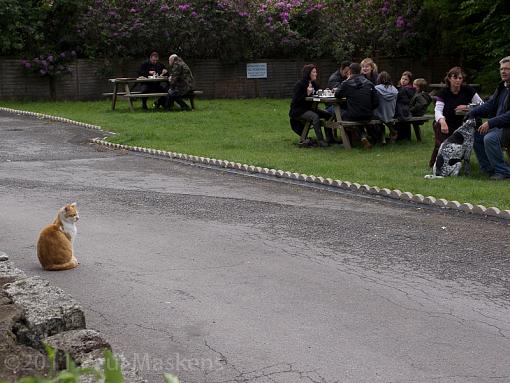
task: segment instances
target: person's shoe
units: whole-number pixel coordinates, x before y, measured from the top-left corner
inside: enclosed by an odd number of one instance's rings
[[[306,148],[314,146],[312,141],[310,139],[306,139],[304,140],[300,140],[299,142],[299,146],[302,147],[306,147]]]
[[[493,180],[497,181],[501,180],[510,179],[510,175],[507,175],[499,173],[496,173],[488,178],[491,180]]]
[[[362,137],[361,139],[361,143],[364,149],[368,150],[372,148],[372,146],[367,137]]]

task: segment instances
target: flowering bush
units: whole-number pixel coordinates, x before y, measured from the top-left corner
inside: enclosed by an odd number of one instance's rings
[[[322,38],[321,45],[325,47],[329,45],[334,56],[338,58],[346,56],[362,57],[376,55],[388,56],[395,55],[410,55],[414,53],[413,43],[422,13],[422,1],[418,0],[362,0],[353,2],[344,2],[342,6],[330,7],[326,13],[322,29]]]
[[[56,89],[55,80],[57,76],[72,73],[68,65],[70,62],[76,58],[76,51],[67,51],[59,54],[49,53],[41,55],[30,60],[22,59],[21,64],[26,72],[33,73],[48,79],[48,82],[51,100],[56,100]]]
[[[68,65],[70,62],[76,58],[76,53],[72,51],[70,52],[63,52],[59,54],[55,54],[51,53],[43,54],[30,60],[24,59],[20,62],[26,71],[31,72],[43,77],[54,77],[65,74],[72,73]]]
[[[417,22],[420,16],[421,0],[363,0],[342,2],[327,0],[147,0],[120,1],[93,0],[78,24],[78,33],[82,39],[86,54],[90,57],[129,57],[147,55],[150,51],[175,52],[187,58],[219,58],[225,61],[236,61],[262,57],[338,57],[371,54],[394,54],[407,49],[415,34]]]

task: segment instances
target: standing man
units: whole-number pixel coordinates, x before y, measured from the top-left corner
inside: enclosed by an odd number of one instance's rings
[[[510,166],[505,162],[502,146],[508,146],[510,141],[510,55],[500,60],[500,73],[501,81],[489,101],[473,109],[469,114],[469,118],[475,118],[488,117],[489,119],[481,125],[475,135],[474,149],[482,172],[489,174],[491,180],[499,180],[510,179]]]
[[[147,78],[150,76],[164,76],[168,74],[167,70],[163,64],[159,62],[159,56],[158,52],[152,52],[148,60],[143,63],[140,67],[138,71],[138,76]],[[141,84],[141,93],[157,93],[166,92],[166,86],[158,82],[148,83]],[[147,111],[147,98],[142,98],[142,108]],[[161,99],[155,102],[155,106],[158,107],[161,105],[161,101],[165,101]]]
[[[188,66],[180,57],[173,53],[169,58],[169,70],[170,68],[169,87],[166,108],[171,111],[175,102],[177,102],[182,110],[190,111],[191,109],[182,98],[182,97],[187,95],[193,91],[194,81],[193,74]]]

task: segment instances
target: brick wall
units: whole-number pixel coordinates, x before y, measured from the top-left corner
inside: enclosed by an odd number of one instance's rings
[[[268,79],[246,79],[246,63],[232,64],[225,64],[215,60],[197,60],[188,62],[195,76],[197,89],[204,90],[204,98],[250,98],[259,97],[282,98],[291,96],[294,83],[301,77],[301,68],[309,61],[285,60],[259,60],[255,62],[267,62]],[[71,65],[72,74],[57,79],[57,99],[82,100],[100,99],[103,92],[112,91],[107,79],[99,74],[101,64],[97,61],[79,59]],[[24,73],[18,59],[0,58],[0,99],[50,99],[48,80]],[[404,57],[382,58],[376,60],[380,70],[385,70],[390,73],[394,81],[398,80],[402,71],[409,70],[417,77],[424,77],[430,82],[440,82],[449,68],[456,64],[450,59],[441,57],[422,62]],[[330,59],[315,61],[319,69],[319,84],[326,86],[329,75],[336,70],[336,63]],[[124,63],[113,76],[116,77],[135,77],[137,68],[143,59]]]

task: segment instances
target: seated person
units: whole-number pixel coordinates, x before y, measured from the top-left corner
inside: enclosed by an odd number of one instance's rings
[[[398,136],[398,140],[411,140],[411,130],[410,132],[411,124],[405,121],[412,117],[410,110],[410,103],[415,91],[412,84],[412,73],[408,71],[404,71],[401,76],[398,88],[395,118],[399,120],[396,124],[396,128]]]
[[[349,61],[343,61],[340,66],[340,68],[331,75],[328,80],[328,88],[334,90],[332,89],[338,88],[340,84],[348,78],[349,72],[349,65],[352,63]]]
[[[491,180],[498,181],[510,179],[510,166],[505,160],[502,148],[510,146],[510,55],[500,60],[499,67],[501,81],[498,85],[494,93],[486,103],[475,108],[469,112],[469,118],[479,118],[486,117],[489,119],[482,123],[475,133],[474,149],[480,165],[481,172],[489,175]]]
[[[378,94],[373,83],[361,74],[361,67],[359,63],[351,63],[350,68],[351,74],[348,79],[344,81],[336,91],[335,96],[338,99],[346,99],[346,107],[342,112],[342,119],[349,121],[364,121],[373,119],[374,109],[378,108],[379,102]],[[359,127],[358,131],[360,135],[362,144],[367,149],[371,147],[365,127]]]
[[[374,115],[386,125],[390,130],[390,137],[393,142],[396,137],[396,133],[392,121],[395,114],[396,103],[398,91],[391,83],[391,78],[388,72],[383,71],[378,75],[377,84],[375,87],[378,93],[379,101],[379,107],[374,111]],[[382,126],[382,142],[385,142],[384,126]]]
[[[163,64],[159,62],[159,56],[158,52],[152,52],[148,60],[143,63],[140,67],[138,71],[138,76],[147,78],[150,76],[159,75],[163,76],[167,74],[167,70]],[[161,93],[166,92],[166,84],[156,82],[146,83],[141,84],[141,93]],[[164,97],[155,102],[155,106],[158,107],[163,104],[165,99]],[[142,98],[142,108],[146,110],[147,108],[147,98]]]
[[[173,53],[169,58],[169,67],[170,71],[168,95],[166,105],[166,110],[172,110],[175,102],[180,106],[181,110],[189,111],[191,109],[182,98],[182,97],[187,95],[193,91],[194,81],[193,75],[189,67],[180,57]]]
[[[434,132],[434,148],[429,163],[429,167],[433,167],[441,144],[445,139],[452,135],[455,130],[461,126],[465,116],[455,114],[460,110],[465,110],[470,103],[481,103],[482,101],[475,89],[466,84],[466,75],[464,71],[461,67],[456,66],[449,70],[444,80],[446,86],[439,91],[436,98],[436,102],[434,111],[435,117],[435,122],[433,126]]]
[[[308,64],[303,67],[303,77],[295,84],[289,114],[291,126],[292,130],[300,136],[303,130],[302,123],[310,121],[314,129],[319,146],[324,147],[329,145],[324,139],[321,128],[320,121],[320,117],[329,119],[331,116],[328,112],[318,109],[313,111],[313,101],[306,101],[306,97],[312,96],[319,88],[316,82],[318,72],[316,66],[312,64]],[[333,135],[331,129],[326,129],[326,134],[328,141],[333,140]],[[308,142],[299,142],[302,144],[308,144]]]
[[[370,81],[375,85],[377,82],[378,74],[378,70],[377,66],[373,60],[372,58],[366,58],[361,61],[360,66],[361,64],[361,74],[362,74]]]
[[[410,112],[413,117],[419,117],[423,116],[426,112],[428,107],[432,101],[431,96],[423,90],[428,86],[426,80],[422,78],[418,78],[413,81],[413,85],[415,89],[415,93],[412,97],[410,101]],[[413,129],[414,129],[417,141],[421,141],[421,135],[420,126],[424,122],[413,122]]]

